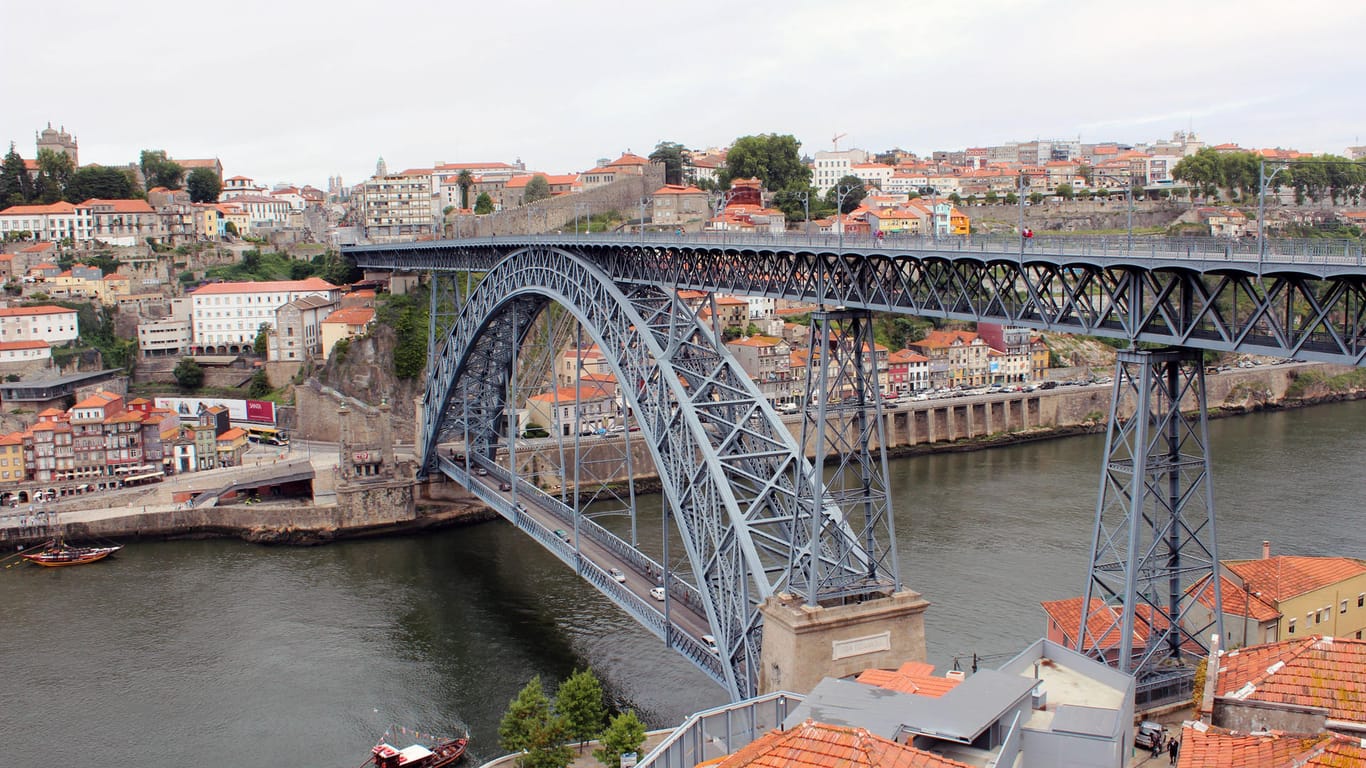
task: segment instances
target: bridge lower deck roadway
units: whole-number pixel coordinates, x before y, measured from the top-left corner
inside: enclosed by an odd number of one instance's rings
[[[501,489],[502,484],[513,486],[500,466],[475,458],[475,463],[480,465],[489,475],[479,475],[477,469],[469,475],[469,482],[481,487],[469,489],[484,497],[492,496],[504,501],[510,511],[520,505],[522,514],[550,531],[564,530],[568,537],[567,544],[587,562],[584,567],[596,567],[606,574],[614,567],[625,575],[623,586],[644,603],[658,606],[657,613],[699,642],[704,635],[712,631],[701,605],[693,607],[686,601],[678,599],[674,589],[669,591],[666,616],[664,601],[658,601],[650,595],[650,589],[663,584],[658,574],[663,572],[655,563],[656,573],[649,573],[640,567],[640,562],[653,562],[641,552],[639,559],[627,559],[581,532],[576,533],[572,519],[566,519],[548,503],[542,503],[535,494]],[[518,491],[530,486],[523,481],[516,481],[515,485]]]

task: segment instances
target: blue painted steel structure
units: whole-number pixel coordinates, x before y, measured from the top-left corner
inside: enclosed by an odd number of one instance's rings
[[[735,697],[754,692],[762,629],[756,606],[781,589],[811,590],[810,599],[880,594],[898,587],[888,507],[865,496],[861,506],[888,515],[884,538],[862,536],[876,526],[853,526],[858,503],[845,505],[842,518],[819,512],[832,494],[797,452],[770,408],[717,342],[718,335],[677,300],[678,289],[787,298],[849,311],[885,311],[1114,337],[1185,350],[1154,356],[1131,352],[1119,365],[1086,594],[1122,606],[1111,626],[1127,639],[1138,621],[1146,622],[1154,643],[1140,649],[1101,647],[1102,634],[1080,633],[1080,648],[1142,676],[1205,641],[1198,632],[1171,629],[1185,616],[1184,589],[1214,568],[1214,510],[1203,431],[1204,393],[1197,350],[1236,351],[1359,365],[1366,361],[1366,264],[1359,244],[1271,241],[1265,245],[1205,239],[1034,238],[1027,249],[1020,238],[864,239],[720,234],[685,236],[535,236],[348,247],[360,267],[434,273],[487,272],[434,350],[424,415],[424,467],[457,476],[434,461],[436,445],[457,437],[492,460],[497,453],[499,416],[507,410],[510,365],[530,322],[550,301],[569,307],[600,347],[613,352],[613,369],[640,420],[686,545],[708,624],[721,642],[723,681]],[[863,475],[871,468],[867,414],[878,412],[875,396],[858,396],[859,408]],[[1200,428],[1190,428],[1173,405],[1188,393],[1199,404]],[[1133,397],[1134,413],[1119,408],[1124,396]]]

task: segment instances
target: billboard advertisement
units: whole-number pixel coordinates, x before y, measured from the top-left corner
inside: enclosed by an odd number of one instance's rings
[[[274,425],[276,417],[273,403],[265,401],[208,397],[154,397],[155,407],[176,411],[184,421],[194,419],[201,410],[214,406],[222,406],[228,408],[230,421]]]

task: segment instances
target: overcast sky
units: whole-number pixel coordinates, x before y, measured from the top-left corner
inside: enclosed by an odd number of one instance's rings
[[[227,174],[322,187],[333,173],[353,185],[372,173],[380,155],[392,170],[449,162],[524,160],[529,169],[557,173],[581,171],[627,150],[646,155],[662,139],[697,147],[726,145],[737,136],[769,132],[794,134],[807,154],[829,148],[838,133],[841,148],[935,150],[1043,138],[1146,142],[1191,127],[1206,141],[1340,153],[1366,137],[1366,1],[1310,0],[1292,4],[1259,0],[1023,0],[768,2],[544,0],[415,0],[310,2],[249,0],[224,3],[79,0],[51,3],[16,1],[3,6],[5,71],[0,78],[0,140],[14,140],[22,156],[34,157],[34,132],[50,122],[77,135],[82,163],[120,164],[135,161],[142,148],[164,149],[175,158],[220,157]]]

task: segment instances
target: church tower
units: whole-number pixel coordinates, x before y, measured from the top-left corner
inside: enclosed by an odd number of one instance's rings
[[[77,142],[73,136],[64,131],[64,126],[60,130],[54,130],[49,122],[46,128],[35,134],[36,151],[47,149],[68,155],[71,159],[73,167],[79,167]]]

